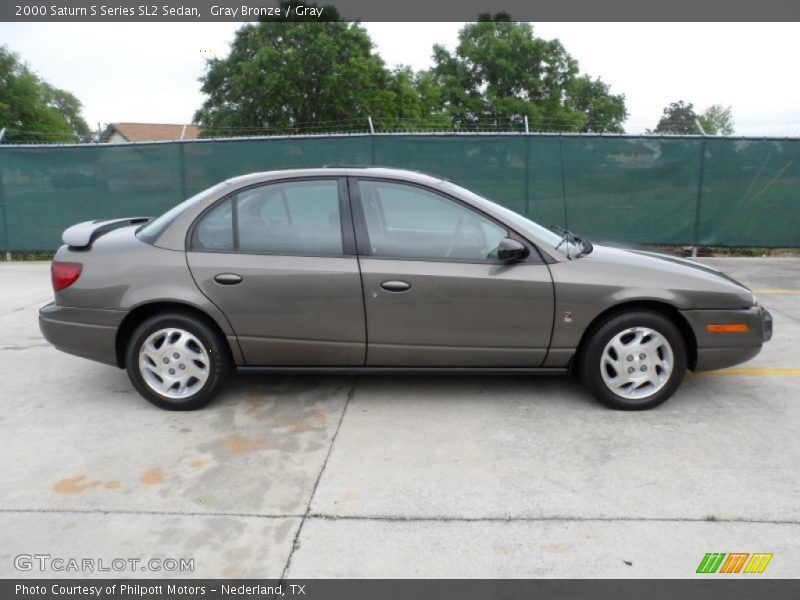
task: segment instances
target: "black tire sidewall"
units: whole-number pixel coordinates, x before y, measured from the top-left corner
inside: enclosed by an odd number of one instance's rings
[[[227,350],[217,334],[204,322],[192,316],[178,313],[166,313],[150,317],[141,323],[130,336],[126,349],[126,367],[130,380],[139,393],[150,402],[162,409],[179,411],[194,410],[205,406],[212,401],[224,383],[230,369],[230,361]],[[155,331],[170,327],[176,327],[187,331],[198,338],[209,355],[210,371],[208,379],[200,390],[186,399],[173,399],[159,394],[150,388],[144,380],[139,370],[138,359],[141,344]]]
[[[646,410],[660,405],[673,395],[682,383],[687,367],[687,357],[686,344],[680,331],[673,321],[661,314],[649,311],[635,311],[622,313],[609,317],[590,332],[586,347],[582,354],[580,368],[582,379],[598,400],[607,406],[620,410]],[[631,400],[617,395],[608,388],[602,378],[600,365],[602,354],[607,343],[616,335],[622,331],[633,327],[645,327],[655,330],[666,338],[672,349],[674,361],[672,374],[664,387],[646,400]]]

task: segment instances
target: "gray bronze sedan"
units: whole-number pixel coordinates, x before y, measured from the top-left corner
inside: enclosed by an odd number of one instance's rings
[[[201,192],[157,218],[130,218],[82,223],[67,229],[51,267],[55,301],[40,309],[40,327],[46,339],[61,350],[126,369],[135,388],[150,402],[164,409],[185,410],[203,407],[217,394],[231,370],[294,373],[484,373],[553,374],[577,371],[598,401],[617,409],[647,409],[661,404],[675,392],[687,371],[724,368],[753,358],[772,334],[772,318],[745,286],[717,270],[684,258],[594,244],[565,230],[545,228],[451,182],[415,172],[373,168],[322,168],[265,172],[233,178]]]

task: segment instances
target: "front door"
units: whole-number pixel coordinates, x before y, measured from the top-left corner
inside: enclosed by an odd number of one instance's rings
[[[244,189],[217,203],[203,215],[191,234],[188,261],[192,274],[203,293],[225,313],[236,335],[248,365],[352,366],[364,364],[366,341],[361,283],[353,239],[353,232],[344,179],[321,178],[277,182]]]
[[[453,198],[420,186],[383,180],[353,179],[351,185],[363,284],[368,336],[367,366],[538,367],[544,362],[551,336],[554,305],[553,286],[549,270],[533,247],[528,259],[514,264],[504,264],[495,257],[500,240],[513,235],[506,227]]]

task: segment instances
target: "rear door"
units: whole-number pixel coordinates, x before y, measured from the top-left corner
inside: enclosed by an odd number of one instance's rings
[[[307,178],[263,184],[241,190],[218,202],[202,215],[191,231],[187,258],[192,274],[203,293],[224,312],[236,334],[248,365],[350,366],[364,364],[366,336],[361,284],[345,178]]]
[[[350,182],[364,291],[368,335],[367,364],[373,366],[512,367],[538,367],[544,362],[551,336],[554,305],[553,286],[549,270],[533,246],[527,260],[513,264],[504,264],[496,259],[497,244],[506,237],[518,237],[506,227],[456,199],[425,187],[394,181],[355,178]]]

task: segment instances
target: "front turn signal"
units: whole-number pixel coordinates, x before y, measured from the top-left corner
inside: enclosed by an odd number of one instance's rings
[[[744,323],[732,323],[730,324],[710,324],[706,325],[706,331],[710,333],[745,333],[749,331],[748,325]]]

